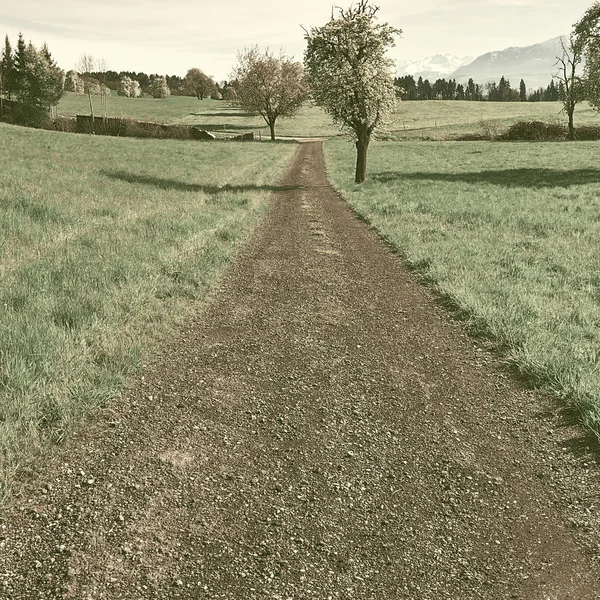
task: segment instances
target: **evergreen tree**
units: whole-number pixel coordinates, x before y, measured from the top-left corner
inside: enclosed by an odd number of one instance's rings
[[[406,75],[395,79],[393,84],[401,90],[400,97],[403,100],[418,100],[418,94],[417,85],[412,75]]]
[[[456,100],[464,101],[465,99],[465,89],[463,85],[459,83],[456,87]]]
[[[525,83],[523,79],[521,79],[519,87],[519,99],[522,103],[523,102],[527,101],[527,92]]]
[[[422,99],[425,100],[429,100],[433,99],[433,94],[432,87],[428,79],[423,80],[423,95]]]
[[[505,79],[504,76],[502,76],[498,85],[497,91],[498,93],[498,101],[505,102],[510,101],[511,93],[511,88],[510,81]]]
[[[64,72],[56,65],[47,48],[38,51],[30,42],[23,51],[24,62],[19,75],[20,86],[16,95],[19,100],[24,107],[26,116],[37,116],[45,113],[57,105],[64,92]]]
[[[15,71],[15,95],[19,92],[21,87],[27,83],[25,83],[26,75],[26,45],[22,33],[19,33],[14,63]]]
[[[469,101],[474,101],[479,99],[476,96],[476,90],[474,81],[471,77],[468,81],[467,86],[465,92],[465,99]]]
[[[417,83],[417,99],[419,100],[423,100],[427,98],[424,98],[424,82],[422,77],[420,76]]]
[[[5,97],[10,100],[14,94],[15,90],[15,72],[14,57],[8,34],[5,38],[5,44],[0,59],[0,96]]]

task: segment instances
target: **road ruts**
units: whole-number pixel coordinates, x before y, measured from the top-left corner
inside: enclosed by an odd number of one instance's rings
[[[444,312],[373,232],[353,215],[327,184],[320,142],[301,144],[263,224],[195,318],[146,366],[131,391],[43,464],[0,518],[0,598],[12,600],[55,599],[207,599],[509,600],[590,600],[600,597],[598,573],[598,466],[575,426],[565,425],[542,400],[518,385]]]

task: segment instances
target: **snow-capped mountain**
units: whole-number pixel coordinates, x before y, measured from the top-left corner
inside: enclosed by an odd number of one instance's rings
[[[469,57],[459,57],[451,54],[437,55],[418,61],[406,61],[399,64],[397,73],[399,77],[410,73],[416,79],[420,76],[432,83],[439,78],[453,78],[464,85],[470,77],[477,83],[484,84],[490,81],[499,81],[502,76],[509,80],[513,88],[518,88],[520,80],[524,80],[528,89],[534,89],[547,86],[557,71],[556,63],[558,56],[563,55],[559,36],[534,45],[521,47],[512,47],[499,51],[490,52],[473,59]]]
[[[563,55],[559,36],[541,43],[524,47],[511,47],[501,51],[490,52],[480,56],[470,63],[462,66],[452,73],[452,77],[463,83],[472,77],[475,82],[484,83],[488,81],[497,81],[503,76],[510,81],[513,87],[517,87],[522,78],[528,88],[547,87],[557,70],[556,64],[558,56]]]
[[[446,78],[460,67],[471,62],[474,58],[469,56],[461,57],[451,54],[438,54],[418,61],[404,61],[398,64],[397,73],[399,77],[409,74],[416,78],[421,77],[424,79],[428,79],[432,82],[439,78]]]

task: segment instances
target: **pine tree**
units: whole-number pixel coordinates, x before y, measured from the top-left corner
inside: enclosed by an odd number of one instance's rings
[[[471,77],[468,81],[466,90],[465,91],[465,99],[471,101],[479,100],[476,96],[476,90],[474,81]]]
[[[14,58],[14,92],[16,96],[23,91],[24,86],[26,86],[26,74],[27,70],[26,49],[26,45],[22,33],[19,33],[17,45]]]
[[[521,79],[519,87],[519,99],[522,103],[523,102],[527,101],[527,92],[525,83],[523,79]]]
[[[8,35],[6,35],[4,48],[3,48],[0,60],[0,82],[1,86],[0,91],[0,96],[11,100],[14,93],[14,81],[15,77],[14,56]]]

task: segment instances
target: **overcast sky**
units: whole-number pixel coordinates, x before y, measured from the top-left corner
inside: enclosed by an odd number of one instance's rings
[[[104,58],[109,69],[184,76],[189,67],[197,67],[219,80],[228,79],[239,49],[256,44],[276,50],[282,47],[286,53],[301,60],[305,44],[301,25],[307,27],[323,25],[330,17],[332,3],[322,0],[60,0],[0,0],[0,35],[8,34],[14,47],[19,31],[37,47],[46,42],[59,65],[66,70],[73,69],[82,53]],[[396,60],[417,60],[437,53],[475,56],[511,46],[527,46],[569,32],[572,25],[593,2],[589,0],[374,0],[380,7],[379,18],[404,31],[390,55]],[[345,7],[351,3],[335,2]]]

